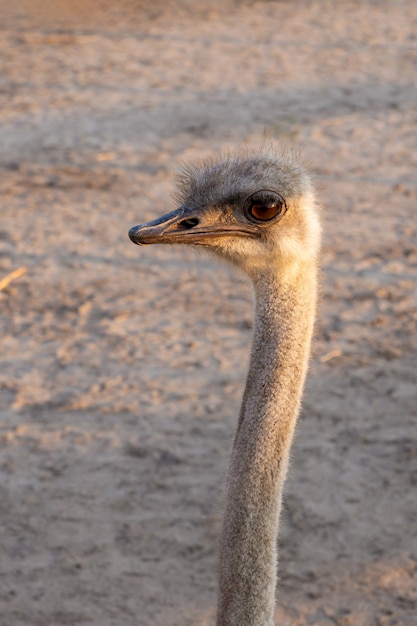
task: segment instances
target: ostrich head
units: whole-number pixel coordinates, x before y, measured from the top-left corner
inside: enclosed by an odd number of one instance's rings
[[[179,208],[153,221],[133,227],[129,232],[130,239],[139,246],[156,243],[173,244],[189,244],[202,246],[238,266],[255,280],[272,266],[277,268],[315,259],[319,246],[320,232],[313,191],[309,177],[301,166],[289,155],[278,155],[269,149],[256,154],[243,156],[229,156],[218,162],[208,162],[196,167],[185,168],[179,178],[177,197]]]

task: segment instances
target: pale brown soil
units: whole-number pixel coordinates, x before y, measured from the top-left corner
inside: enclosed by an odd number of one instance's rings
[[[417,7],[415,1],[171,2],[0,2],[0,280],[21,266],[27,271],[0,292],[1,321],[0,496],[0,626],[208,626],[213,624],[223,481],[247,365],[252,319],[252,290],[244,278],[189,250],[133,247],[126,237],[128,228],[174,207],[170,194],[179,165],[229,148],[260,144],[264,135],[300,146],[317,174],[325,230],[321,303],[310,376],[287,483],[280,543],[280,578],[276,619],[279,626],[411,626],[417,623],[416,541],[417,253]]]

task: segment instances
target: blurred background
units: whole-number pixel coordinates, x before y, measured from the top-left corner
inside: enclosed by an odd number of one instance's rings
[[[0,324],[0,626],[211,626],[214,622],[217,555],[224,478],[244,381],[251,338],[253,300],[250,285],[232,270],[187,249],[135,248],[127,238],[128,228],[176,207],[171,196],[179,166],[241,146],[258,147],[266,138],[301,149],[314,174],[323,211],[324,239],[321,299],[310,376],[292,456],[281,530],[277,622],[282,626],[410,626],[415,623],[417,597],[416,416],[417,150],[417,8],[414,1],[331,0],[258,1],[96,1],[0,0]]]

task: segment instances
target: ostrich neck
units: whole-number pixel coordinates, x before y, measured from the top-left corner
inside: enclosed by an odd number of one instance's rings
[[[307,368],[316,307],[316,269],[314,265],[292,268],[291,274],[262,276],[262,281],[255,282],[256,306],[254,335],[250,364],[238,426],[232,451],[228,477],[224,524],[221,545],[217,626],[272,626],[275,600],[278,525],[282,490],[287,468],[288,458]]]

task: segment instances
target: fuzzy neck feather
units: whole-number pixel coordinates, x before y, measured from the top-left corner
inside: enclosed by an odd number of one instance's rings
[[[224,524],[221,544],[219,594],[217,626],[273,626],[277,563],[277,539],[282,490],[286,474],[290,447],[300,406],[300,401],[306,374],[315,315],[317,274],[315,263],[302,263],[288,271],[272,272],[254,280],[256,299],[255,326],[250,364],[239,421],[232,452],[228,476]]]

